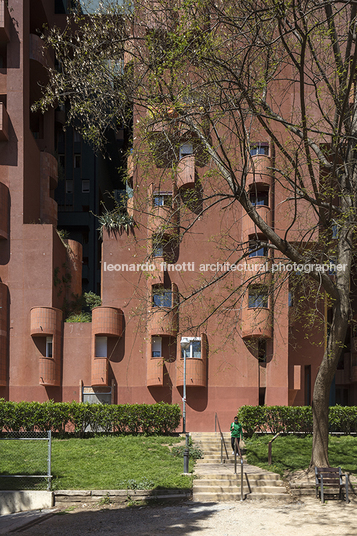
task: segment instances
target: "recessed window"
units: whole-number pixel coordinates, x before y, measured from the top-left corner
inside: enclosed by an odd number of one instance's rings
[[[97,336],[95,336],[95,357],[107,357],[107,337]]]
[[[192,155],[193,153],[193,148],[192,144],[188,143],[187,143],[180,145],[179,154],[179,158],[181,159],[185,157],[185,156]]]
[[[163,257],[164,255],[164,248],[162,244],[155,241],[153,241],[152,253],[152,257],[154,258]]]
[[[172,293],[171,289],[166,289],[160,285],[154,285],[152,291],[152,305],[155,307],[164,307],[171,308],[172,306]]]
[[[89,193],[90,191],[90,180],[84,179],[86,180],[82,180],[82,193]]]
[[[251,203],[255,206],[269,206],[269,194],[268,189],[257,190],[255,187],[250,191],[250,195],[249,193]]]
[[[182,358],[201,358],[201,337],[181,337],[181,354]]]
[[[53,337],[51,336],[47,336],[46,339],[46,357],[53,357]]]
[[[77,143],[81,142],[82,140],[81,134],[78,131],[74,130],[74,142]]]
[[[74,157],[74,168],[78,169],[79,168],[81,167],[81,155],[79,154],[75,154]]]
[[[249,256],[250,258],[255,257],[260,257],[267,256],[268,252],[268,249],[266,244],[262,243],[258,240],[250,240],[249,243]]]
[[[153,198],[153,206],[171,206],[172,204],[172,193],[170,192],[157,192],[159,193],[154,193]]]
[[[259,155],[269,155],[269,147],[268,143],[262,143],[264,142],[260,143],[259,143],[251,145],[250,151],[250,155],[252,156]]]
[[[250,287],[248,293],[248,308],[268,308],[268,288],[261,286],[257,286],[255,287]]]
[[[73,180],[66,180],[66,193],[69,194],[73,193]]]
[[[152,337],[152,357],[162,357],[162,338],[160,337]]]

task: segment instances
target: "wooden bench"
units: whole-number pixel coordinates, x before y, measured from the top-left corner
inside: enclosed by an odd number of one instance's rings
[[[338,492],[339,499],[342,500],[344,488],[345,490],[345,498],[346,502],[349,502],[348,495],[349,478],[347,472],[345,475],[342,475],[341,468],[323,467],[315,467],[315,479],[316,495],[317,499],[320,496],[322,504],[324,501],[324,495],[336,495]],[[345,477],[345,482],[343,482],[343,476]]]

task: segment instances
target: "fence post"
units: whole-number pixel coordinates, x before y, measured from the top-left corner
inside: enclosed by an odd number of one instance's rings
[[[49,431],[47,432],[48,438],[48,451],[47,470],[47,474],[48,478],[47,485],[47,490],[50,491],[51,489],[51,431]]]

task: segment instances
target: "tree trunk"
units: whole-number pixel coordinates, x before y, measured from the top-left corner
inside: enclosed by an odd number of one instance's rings
[[[314,387],[312,407],[313,417],[313,441],[312,454],[310,466],[325,467],[329,466],[328,452],[329,426],[328,418],[329,406],[329,398],[331,385],[336,372],[339,359],[343,351],[343,347],[348,327],[348,316],[345,309],[336,304],[334,308],[334,314],[330,334],[324,356],[317,375]]]

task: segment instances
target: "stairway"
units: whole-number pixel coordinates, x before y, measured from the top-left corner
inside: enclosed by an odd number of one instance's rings
[[[237,474],[234,474],[234,459],[230,445],[230,434],[223,434],[228,454],[227,460],[224,447],[223,465],[221,462],[221,439],[219,433],[190,433],[194,443],[204,451],[204,459],[196,461],[195,472],[196,479],[193,484],[193,500],[202,502],[221,501],[230,501],[241,500],[241,466],[239,458],[237,462]],[[247,464],[243,462],[243,499],[258,500],[263,499],[290,500],[291,496],[278,475]]]

